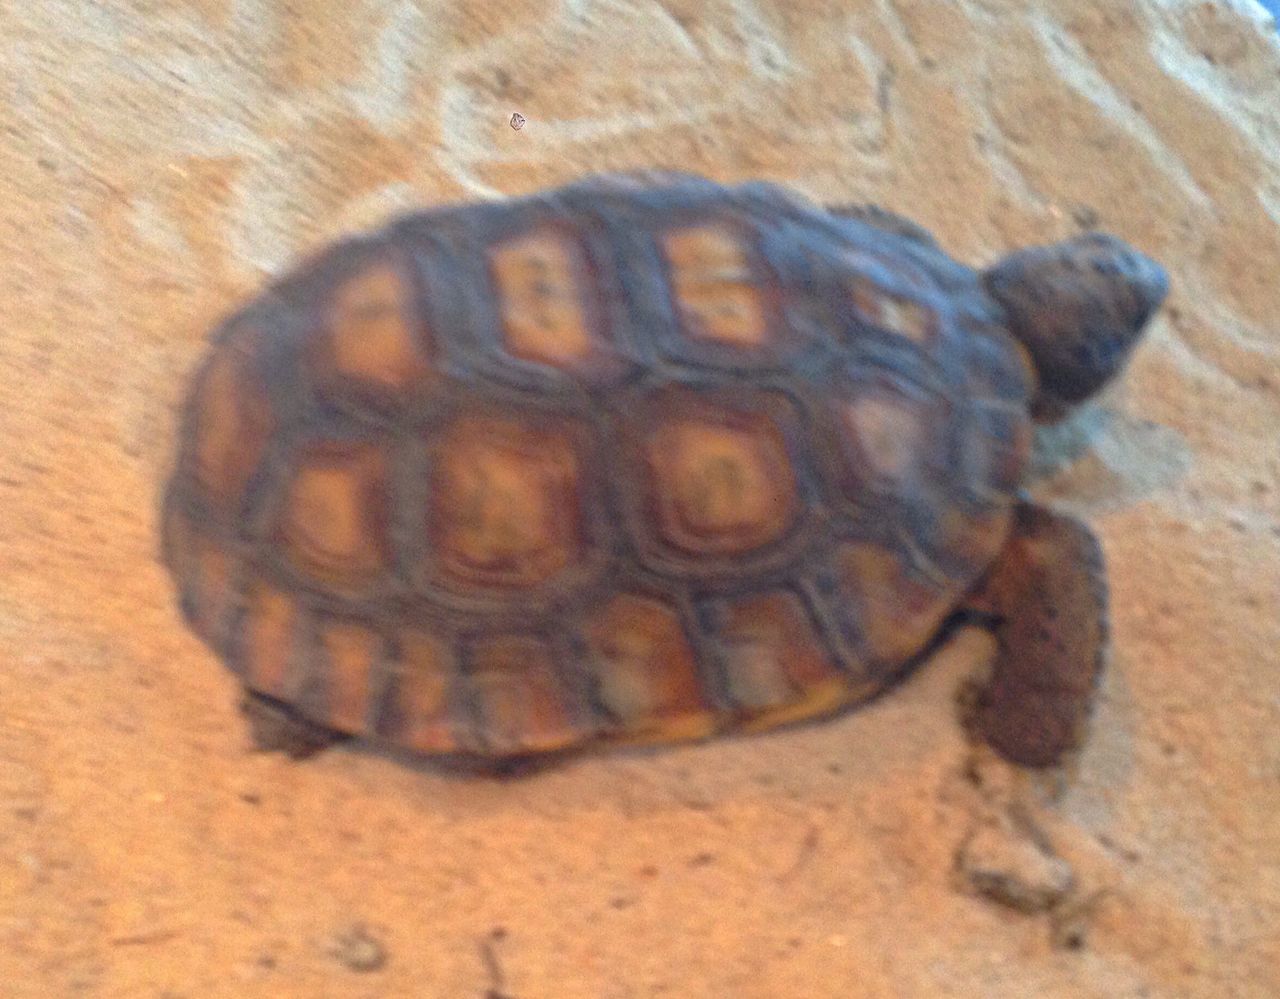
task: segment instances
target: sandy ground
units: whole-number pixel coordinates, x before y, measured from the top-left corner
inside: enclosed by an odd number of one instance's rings
[[[0,7],[0,996],[296,996],[559,997],[1272,996],[1280,994],[1280,212],[1280,43],[1260,8],[1245,3],[766,2],[482,2],[53,1]],[[156,554],[156,497],[171,454],[175,410],[210,323],[262,280],[327,239],[410,205],[523,192],[593,171],[650,166],[687,167],[721,179],[774,178],[827,201],[876,200],[922,220],[958,258],[985,264],[1013,245],[1068,236],[1091,217],[1168,265],[1174,293],[1123,382],[1050,439],[1040,491],[1091,520],[1110,559],[1116,647],[1088,751],[1055,791],[973,756],[955,725],[953,692],[990,654],[986,638],[969,632],[893,696],[834,724],[641,756],[595,757],[513,783],[462,779],[356,747],[301,762],[249,752],[232,678],[181,624]],[[954,864],[969,835],[995,866],[1067,894],[1048,914],[1027,915],[978,895]],[[1030,816],[1042,836],[1010,835],[1010,815]]]

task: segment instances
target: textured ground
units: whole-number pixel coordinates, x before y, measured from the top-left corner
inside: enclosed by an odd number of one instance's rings
[[[1280,333],[1280,40],[1253,4],[880,0],[798,3],[589,0],[480,2],[50,2],[0,4],[0,885],[0,995],[557,997],[1276,996],[1280,988]],[[969,754],[955,727],[951,695],[990,650],[969,633],[892,698],[829,726],[644,756],[596,758],[515,783],[458,780],[375,753],[345,749],[302,763],[248,752],[232,679],[180,623],[155,555],[155,501],[171,448],[175,406],[208,324],[264,278],[327,238],[408,205],[521,192],[597,169],[687,167],[724,179],[776,178],[825,200],[877,199],[927,223],[956,256],[985,264],[1011,245],[1066,236],[1092,218],[1167,264],[1175,290],[1124,382],[1051,440],[1042,490],[1096,524],[1111,565],[1117,646],[1090,748],[1057,797]],[[1024,915],[976,895],[952,871],[958,845],[976,829],[972,857],[1053,886],[1071,866],[1074,887],[1049,915]],[[1044,835],[1038,847],[1012,815],[1030,816]]]

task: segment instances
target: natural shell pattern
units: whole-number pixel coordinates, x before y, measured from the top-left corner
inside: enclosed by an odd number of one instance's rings
[[[1028,441],[1028,369],[969,272],[928,245],[829,214],[765,183],[727,188],[676,176],[657,183],[601,177],[520,201],[437,210],[404,218],[374,236],[337,245],[280,282],[221,327],[188,401],[179,461],[165,501],[165,552],[191,623],[253,689],[287,701],[318,723],[426,752],[509,756],[555,750],[597,739],[648,741],[698,737],[730,727],[767,727],[836,710],[879,691],[911,662],[1002,544]]]

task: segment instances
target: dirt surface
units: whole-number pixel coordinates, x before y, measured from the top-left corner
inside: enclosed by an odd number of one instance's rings
[[[388,996],[629,999],[633,997],[1270,996],[1280,994],[1280,285],[1280,41],[1259,7],[1243,3],[765,2],[494,2],[49,2],[0,5],[0,760],[0,996]],[[524,192],[593,171],[656,166],[786,182],[823,201],[875,200],[924,222],[956,257],[984,265],[1015,245],[1065,237],[1095,220],[1167,265],[1173,294],[1124,380],[1070,424],[1047,435],[1038,491],[1093,523],[1109,560],[1116,645],[1089,749],[1060,781],[1031,781],[968,749],[955,722],[954,692],[991,654],[986,637],[968,631],[893,696],[833,724],[646,755],[595,757],[513,782],[460,778],[351,746],[304,761],[249,752],[233,679],[181,623],[156,554],[156,505],[173,444],[175,410],[210,324],[263,280],[330,238],[409,206]]]

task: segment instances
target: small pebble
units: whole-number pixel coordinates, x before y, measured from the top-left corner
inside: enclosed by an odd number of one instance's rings
[[[1101,902],[1112,895],[1111,889],[1103,888],[1082,897],[1068,898],[1050,913],[1050,942],[1055,949],[1077,951],[1085,948],[1090,928]]]
[[[1060,902],[1073,887],[1073,875],[1070,866],[1047,846],[1028,836],[994,825],[984,825],[961,846],[957,858],[957,868],[973,889],[996,902],[1025,913],[1044,912]]]
[[[387,956],[385,948],[369,931],[365,925],[358,923],[334,935],[326,952],[350,970],[357,972],[370,972],[378,970],[385,965]]]

